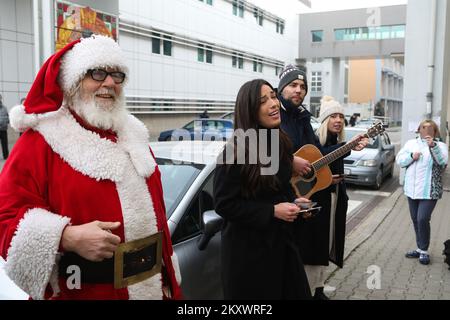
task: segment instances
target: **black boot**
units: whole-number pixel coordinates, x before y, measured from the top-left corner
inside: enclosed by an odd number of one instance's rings
[[[313,300],[330,300],[330,298],[325,295],[324,292],[324,287],[319,287],[315,289],[315,293],[313,297]]]

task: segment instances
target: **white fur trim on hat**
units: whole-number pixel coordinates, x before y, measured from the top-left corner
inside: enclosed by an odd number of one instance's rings
[[[65,93],[70,92],[79,82],[84,76],[89,69],[98,68],[116,67],[117,68],[128,75],[128,69],[123,52],[117,43],[111,38],[100,35],[94,35],[88,38],[84,38],[62,57],[59,77],[60,85]]]
[[[327,117],[328,117],[333,114],[338,113],[344,115],[344,109],[340,104],[338,101],[334,100],[334,98],[330,96],[324,96],[321,100],[320,110],[320,114],[318,119],[321,124]]]

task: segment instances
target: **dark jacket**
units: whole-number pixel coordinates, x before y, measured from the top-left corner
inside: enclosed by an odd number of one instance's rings
[[[310,265],[328,265],[330,260],[342,269],[343,263],[345,237],[346,217],[348,202],[348,197],[346,193],[346,189],[345,182],[339,182],[339,190],[333,230],[334,237],[332,243],[331,250],[329,250],[331,192],[336,192],[336,185],[331,185],[325,189],[314,194],[310,200],[318,202],[322,209],[314,218],[303,221],[300,227],[299,238],[299,247],[304,263]],[[339,159],[331,163],[329,166],[333,174],[340,174],[344,173],[344,164],[343,159],[351,153],[349,152]],[[328,153],[343,145],[344,143],[337,144],[337,136],[330,136],[323,148],[326,153]]]
[[[302,107],[295,107],[288,101],[284,100],[282,96],[277,96],[284,107],[280,109],[281,111],[281,128],[289,137],[292,143],[294,153],[304,145],[307,144],[312,144],[319,148],[319,150],[323,151],[321,146],[315,134],[310,122],[311,120],[311,113]]]
[[[5,106],[0,102],[0,129],[1,131],[5,131],[8,129],[9,119],[8,112]]]
[[[325,189],[314,194],[310,199],[323,208],[314,218],[308,219],[298,219],[295,223],[298,235],[297,240],[300,251],[304,264],[313,265],[328,265],[329,255],[329,231],[330,217],[331,197],[330,193],[332,189]],[[329,144],[325,147],[321,146],[317,137],[310,123],[311,115],[306,109],[293,106],[289,101],[284,100],[282,96],[278,97],[285,109],[281,108],[281,127],[288,135],[293,145],[293,154],[305,144],[311,144],[315,146],[325,155],[339,148],[342,144],[337,145]],[[339,244],[333,255],[333,261],[342,266],[340,250],[343,253]],[[339,217],[337,223],[342,224],[341,217]],[[345,236],[345,219],[344,221],[344,238]],[[340,233],[337,238],[341,239]]]
[[[225,219],[222,231],[222,279],[225,299],[309,299],[311,295],[303,265],[296,244],[295,229],[293,224],[281,220],[274,217],[274,205],[283,202],[292,202],[295,198],[294,192],[289,183],[292,172],[291,166],[281,163],[277,176],[281,184],[280,191],[274,191],[263,187],[255,196],[248,198],[242,197],[241,184],[241,165],[217,165],[214,180],[214,199],[216,212]]]

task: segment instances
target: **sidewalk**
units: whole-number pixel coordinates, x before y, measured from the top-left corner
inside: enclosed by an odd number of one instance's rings
[[[450,216],[448,210],[450,206],[450,168],[444,174],[444,193],[443,198],[439,200],[433,212],[431,222],[431,238],[429,251],[431,256],[431,263],[427,266],[419,264],[418,259],[409,259],[404,257],[405,252],[416,248],[414,233],[406,198],[401,187],[375,208],[362,223],[347,235],[346,242],[344,269],[339,269],[331,264],[327,271],[331,274],[326,284],[325,290],[331,299],[340,300],[419,300],[450,299],[450,272],[442,254],[444,241],[450,238]],[[374,270],[380,270],[381,289],[370,289],[375,283],[369,280],[374,279]]]

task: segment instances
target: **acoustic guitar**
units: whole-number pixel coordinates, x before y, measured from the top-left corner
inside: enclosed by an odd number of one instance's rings
[[[353,141],[346,144],[330,153],[325,156],[322,155],[318,148],[311,144],[303,145],[294,155],[309,161],[311,164],[311,170],[307,175],[303,176],[298,175],[291,178],[291,183],[296,193],[297,197],[309,198],[316,192],[324,189],[331,185],[332,181],[332,173],[328,165],[341,157],[355,147],[358,143],[358,141]],[[364,136],[368,138],[373,138],[385,131],[382,122],[378,122],[368,129]]]

